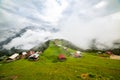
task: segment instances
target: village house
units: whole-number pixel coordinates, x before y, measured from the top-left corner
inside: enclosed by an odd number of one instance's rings
[[[61,61],[65,61],[66,59],[65,55],[63,54],[59,54],[58,59]]]
[[[106,51],[105,53],[109,55],[110,55],[114,54],[110,51]]]
[[[27,52],[22,52],[21,57],[22,58],[26,58],[27,54]]]
[[[82,56],[80,51],[76,51],[74,54],[74,58],[75,56],[77,58]]]
[[[40,53],[38,52],[35,53],[31,55],[30,55],[28,59],[31,60],[38,60],[39,58]]]
[[[66,50],[67,50],[67,47],[64,46],[63,49]]]
[[[62,45],[57,45],[58,47],[62,47]]]
[[[26,56],[26,58],[30,58],[28,57],[31,56],[31,55],[36,53],[35,52],[31,50],[31,51],[28,52]]]
[[[7,58],[7,62],[13,61],[19,59],[19,55],[20,54],[16,53]]]

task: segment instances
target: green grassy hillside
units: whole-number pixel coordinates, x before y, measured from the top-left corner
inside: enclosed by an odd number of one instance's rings
[[[62,48],[55,45],[54,42],[51,41],[49,46],[40,57],[41,58],[37,61],[29,61],[26,59],[22,59],[18,60],[8,63],[0,63],[0,80],[119,80],[120,78],[120,60],[112,60],[108,58],[105,58],[94,55],[88,54],[90,53],[82,53],[83,56],[80,58],[76,58],[69,56],[70,51],[71,52],[74,52],[75,50],[68,48],[68,51],[67,51]],[[59,53],[62,53],[66,55],[67,59],[66,61],[62,62],[60,62],[57,58]]]

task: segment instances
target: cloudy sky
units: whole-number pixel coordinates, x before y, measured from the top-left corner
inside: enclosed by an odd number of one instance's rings
[[[13,47],[25,49],[29,49],[35,46],[40,43],[53,38],[63,38],[68,40],[72,42],[78,46],[84,49],[90,48],[90,45],[93,40],[96,40],[96,46],[101,49],[106,48],[112,48],[116,47],[113,43],[118,42],[116,43],[120,43],[120,0],[69,0],[0,0],[0,41],[1,47],[9,49]],[[4,41],[8,41],[5,44]],[[19,34],[19,36],[17,35],[15,34]]]

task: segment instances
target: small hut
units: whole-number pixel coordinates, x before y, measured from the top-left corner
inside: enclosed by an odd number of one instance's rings
[[[35,54],[35,52],[31,50],[31,52],[30,50],[27,54],[27,58],[30,58],[28,57],[32,55]]]
[[[65,55],[63,54],[59,54],[58,59],[61,61],[65,61],[66,59]]]
[[[63,47],[64,50],[67,50],[67,47]]]
[[[19,59],[19,55],[20,54],[16,53],[14,54],[9,57],[8,56],[7,62],[13,61],[17,59]]]
[[[59,44],[59,45],[56,46],[61,47],[63,46]]]
[[[106,54],[110,55],[114,54],[110,51],[106,51]]]
[[[27,56],[27,52],[22,52],[21,57],[21,58],[25,58]]]
[[[40,56],[39,52],[36,52],[36,53],[29,56],[29,60],[38,60],[39,58],[39,54]]]
[[[74,54],[74,58],[75,56],[77,58],[82,56],[80,51],[76,51]]]

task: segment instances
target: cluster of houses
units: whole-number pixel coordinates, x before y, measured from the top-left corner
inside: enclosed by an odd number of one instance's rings
[[[98,51],[97,54],[103,54],[104,53],[110,55],[108,56],[115,55],[110,51],[106,51],[104,52]]]
[[[77,58],[81,57],[82,56],[80,51],[76,51],[75,53],[71,53],[71,56]],[[59,54],[58,59],[61,61],[63,61],[67,59],[64,54]]]
[[[55,45],[61,48],[63,48],[63,50],[68,51],[70,55],[71,56],[77,58],[81,57],[82,56],[81,51],[77,51],[73,53],[69,52],[68,48],[67,47],[60,44],[59,45],[59,41],[56,40],[54,43]],[[66,58],[64,54],[59,54],[58,58],[60,58],[58,59],[62,61],[66,60]]]
[[[6,59],[6,62],[9,62],[14,61],[20,59],[26,59],[34,61],[37,61],[39,58],[40,54],[42,54],[41,50],[40,52],[36,51],[38,52],[30,51],[28,52],[22,52],[21,54],[17,53],[14,54],[10,56]],[[67,59],[65,55],[63,54],[59,54],[58,57],[59,60],[62,61],[66,60]],[[77,58],[80,57],[81,57],[81,52],[80,51],[76,51],[73,56],[73,53],[71,54],[72,56]]]
[[[36,51],[38,52],[32,51],[28,51],[30,52],[22,52],[21,54],[17,53],[14,54],[7,58],[6,61],[9,62],[19,59],[21,59],[25,58],[29,60],[38,60],[40,55],[42,52],[40,51],[41,52]]]
[[[6,61],[9,62],[19,59],[24,59],[25,58],[26,59],[35,61],[39,59],[40,54],[42,54],[41,50],[40,52],[38,51],[34,52],[36,51],[31,50],[27,52],[22,52],[21,54],[17,53],[14,54],[7,58]],[[70,53],[68,54],[73,57],[78,58],[82,56],[80,51],[76,51],[72,53],[70,52],[69,52],[68,48],[64,46],[59,44],[56,42],[55,41],[55,45],[61,48],[63,48],[63,50],[65,50]],[[59,54],[58,57],[59,60],[62,61],[66,60],[67,59],[65,55],[66,54]]]

